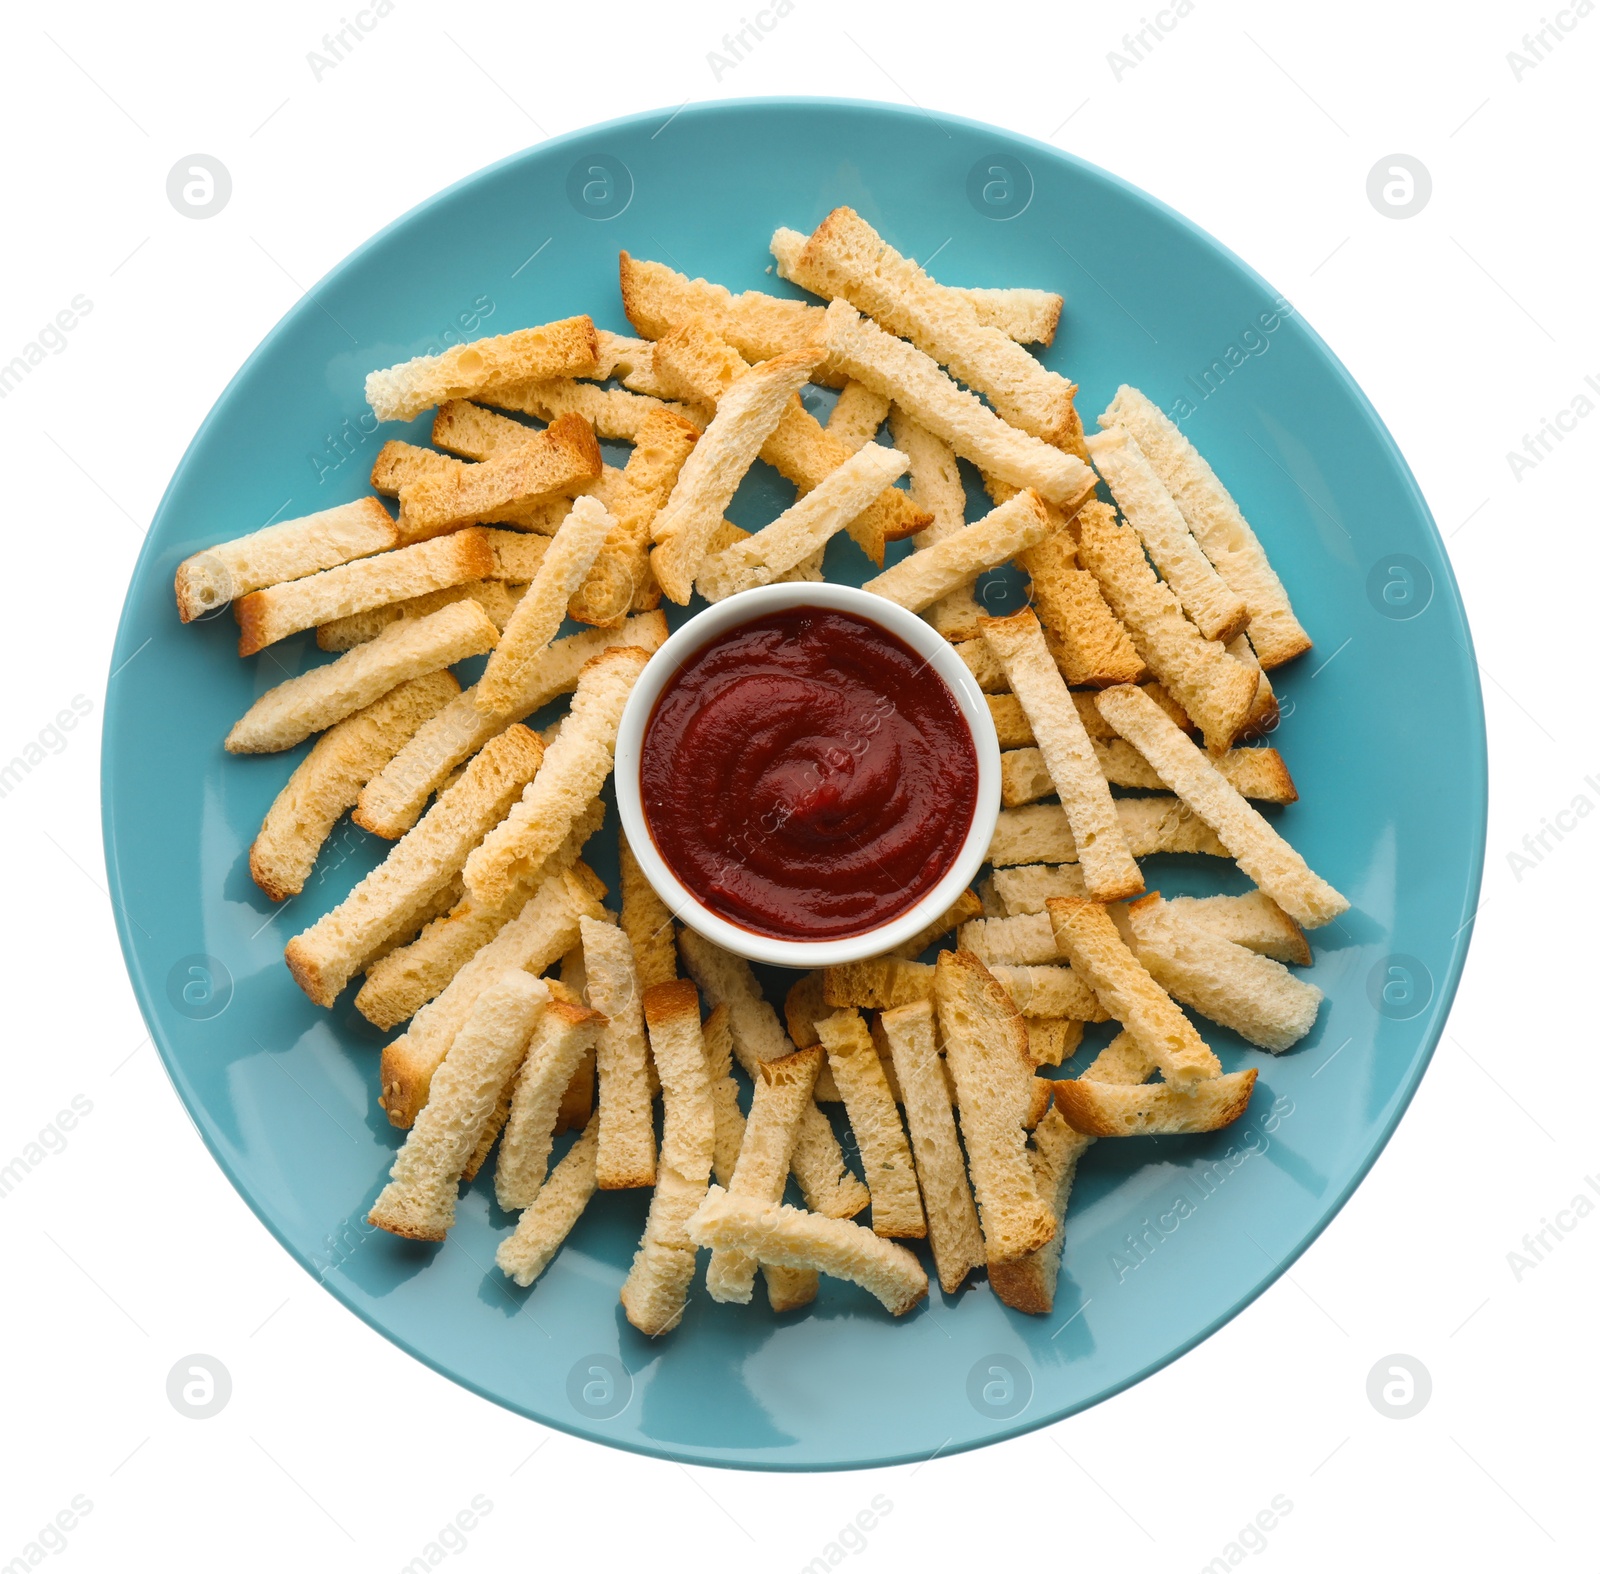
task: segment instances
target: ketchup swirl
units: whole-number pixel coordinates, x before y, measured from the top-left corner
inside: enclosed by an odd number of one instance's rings
[[[641,797],[652,839],[674,873],[712,912],[749,930],[779,938],[817,940],[863,933],[906,911],[938,883],[952,866],[971,826],[977,791],[977,756],[969,728],[944,681],[905,643],[871,621],[830,610],[797,608],[757,618],[708,643],[683,664],[662,692],[646,729],[641,760]]]

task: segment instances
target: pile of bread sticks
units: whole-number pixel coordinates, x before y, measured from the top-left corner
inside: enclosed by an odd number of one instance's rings
[[[379,1102],[406,1137],[369,1220],[401,1237],[444,1239],[460,1189],[495,1153],[494,1194],[514,1222],[496,1261],[522,1287],[542,1274],[596,1189],[648,1190],[639,1248],[620,1291],[628,1319],[652,1336],[680,1322],[700,1259],[713,1300],[749,1303],[759,1272],[775,1312],[805,1306],[824,1272],[860,1285],[898,1316],[928,1293],[927,1271],[905,1240],[925,1239],[946,1294],[981,1267],[1005,1304],[1035,1314],[1052,1307],[1076,1160],[1096,1138],[1213,1131],[1246,1109],[1256,1070],[1226,1074],[1184,1008],[1278,1054],[1309,1032],[1323,996],[1286,966],[1312,960],[1304,933],[1347,907],[1252,805],[1296,800],[1285,761],[1259,740],[1278,719],[1269,672],[1311,647],[1255,534],[1206,461],[1149,398],[1124,386],[1086,439],[1071,384],[1025,348],[1053,341],[1063,302],[1042,289],[959,289],[939,283],[844,207],[807,235],[780,228],[771,241],[778,274],[823,301],[739,293],[621,253],[621,305],[638,338],[606,332],[585,316],[519,330],[371,373],[366,395],[380,421],[434,413],[431,448],[391,440],[376,457],[371,496],[206,549],[177,569],[177,605],[185,622],[233,604],[243,657],[311,628],[332,659],[264,692],[227,736],[232,753],[280,752],[320,734],[278,795],[249,853],[253,878],[274,902],[300,894],[340,817],[394,844],[383,862],[285,948],[294,981],[325,1008],[360,974],[356,1007],[395,1038],[382,1050]],[[983,884],[897,952],[799,977],[777,1010],[746,963],[675,923],[623,842],[619,904],[585,862],[630,686],[668,633],[660,599],[683,605],[778,580],[820,580],[825,546],[842,530],[880,567],[866,588],[924,616],[955,645],[987,695],[1003,752],[1003,803]],[[1139,860],[1161,852],[1230,857],[1257,887],[1247,895],[1147,895]],[[794,484],[796,502],[752,534],[724,517],[736,488],[758,458]],[[978,575],[1013,562],[1029,577],[1028,607],[989,618],[973,592]],[[1122,1029],[1078,1077],[1050,1076],[1079,1050],[1085,1023],[1111,1020]],[[959,458],[979,471],[995,506],[969,523]],[[823,1107],[842,1104],[863,1173],[854,1173]],[[826,425],[800,399],[808,383],[838,390]],[[535,733],[529,716],[570,693],[560,721]],[[623,469],[604,463],[600,438],[633,445]],[[488,661],[467,689],[450,669],[472,655]],[[889,542],[913,546],[884,568]],[[551,1165],[560,1132],[579,1133]]]

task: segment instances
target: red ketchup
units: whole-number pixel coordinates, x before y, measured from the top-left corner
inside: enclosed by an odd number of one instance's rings
[[[831,610],[796,608],[759,617],[714,639],[685,661],[660,695],[644,734],[640,796],[655,846],[678,878],[711,912],[750,931],[785,939],[824,940],[864,933],[905,912],[937,885],[953,864],[970,829],[977,795],[977,760],[972,735],[952,693],[926,660],[885,629],[865,619]]]

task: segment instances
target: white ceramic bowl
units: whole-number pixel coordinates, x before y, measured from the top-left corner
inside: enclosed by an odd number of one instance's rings
[[[854,587],[828,583],[773,584],[734,595],[702,612],[671,636],[650,659],[634,686],[621,716],[615,762],[616,790],[622,826],[643,873],[677,919],[716,944],[747,959],[805,970],[872,957],[908,940],[951,906],[982,865],[996,824],[1000,795],[1000,758],[997,738],[984,694],[953,647],[922,618],[881,597]],[[657,850],[644,817],[639,778],[644,734],[662,691],[683,664],[703,646],[737,626],[769,614],[799,607],[817,607],[852,614],[878,625],[924,657],[949,689],[972,734],[978,768],[978,788],[971,827],[958,855],[943,879],[912,907],[890,921],[856,935],[820,941],[789,940],[753,932],[712,913],[677,877]]]

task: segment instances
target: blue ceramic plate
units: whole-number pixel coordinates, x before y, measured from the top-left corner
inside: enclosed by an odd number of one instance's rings
[[[113,659],[104,747],[104,839],[123,945],[138,998],[174,1084],[226,1174],[288,1251],[376,1330],[460,1384],[543,1423],[631,1449],[688,1461],[783,1469],[878,1465],[972,1447],[1073,1414],[1171,1361],[1240,1310],[1305,1249],[1359,1182],[1407,1106],[1438,1037],[1464,958],[1485,838],[1486,746],[1470,637],[1440,539],[1405,461],[1349,376],[1287,301],[1218,244],[1148,196],[1051,148],[985,126],[877,104],[804,100],[725,103],[630,119],[552,141],[473,176],[392,225],[335,270],[271,333],[216,404],[172,481],[134,575]],[[301,755],[229,758],[221,739],[256,695],[321,658],[307,635],[241,662],[231,617],[180,627],[171,598],[175,565],[201,546],[361,495],[380,442],[395,435],[426,442],[427,421],[376,429],[361,395],[366,372],[448,344],[581,312],[625,332],[615,280],[619,247],[739,287],[791,292],[769,272],[768,237],[778,224],[806,229],[844,202],[952,284],[1045,286],[1066,295],[1061,332],[1043,360],[1078,380],[1088,416],[1130,381],[1177,417],[1254,521],[1317,647],[1274,677],[1285,717],[1276,737],[1303,795],[1279,820],[1295,844],[1354,904],[1317,937],[1312,977],[1328,997],[1313,1035],[1277,1060],[1208,1029],[1226,1067],[1260,1067],[1254,1102],[1240,1125],[1210,1137],[1101,1142],[1086,1157],[1073,1195],[1055,1314],[1033,1319],[1002,1308],[982,1281],[896,1322],[854,1287],[829,1282],[809,1313],[784,1319],[695,1297],[675,1334],[650,1343],[623,1321],[617,1296],[644,1217],[644,1193],[601,1194],[541,1282],[521,1293],[492,1264],[509,1224],[480,1179],[445,1245],[419,1248],[370,1230],[363,1221],[399,1141],[375,1102],[379,1036],[344,999],[329,1013],[307,1003],[280,962],[283,941],[341,898],[384,850],[362,831],[339,828],[306,892],[279,914],[251,883],[245,854],[265,810]],[[1150,885],[1171,892],[1245,888],[1218,860],[1152,860]],[[747,524],[767,519],[793,496],[770,474],[750,477],[732,511]],[[841,536],[828,554],[830,576],[860,583],[867,561]],[[616,880],[610,829],[589,854],[604,878]]]

